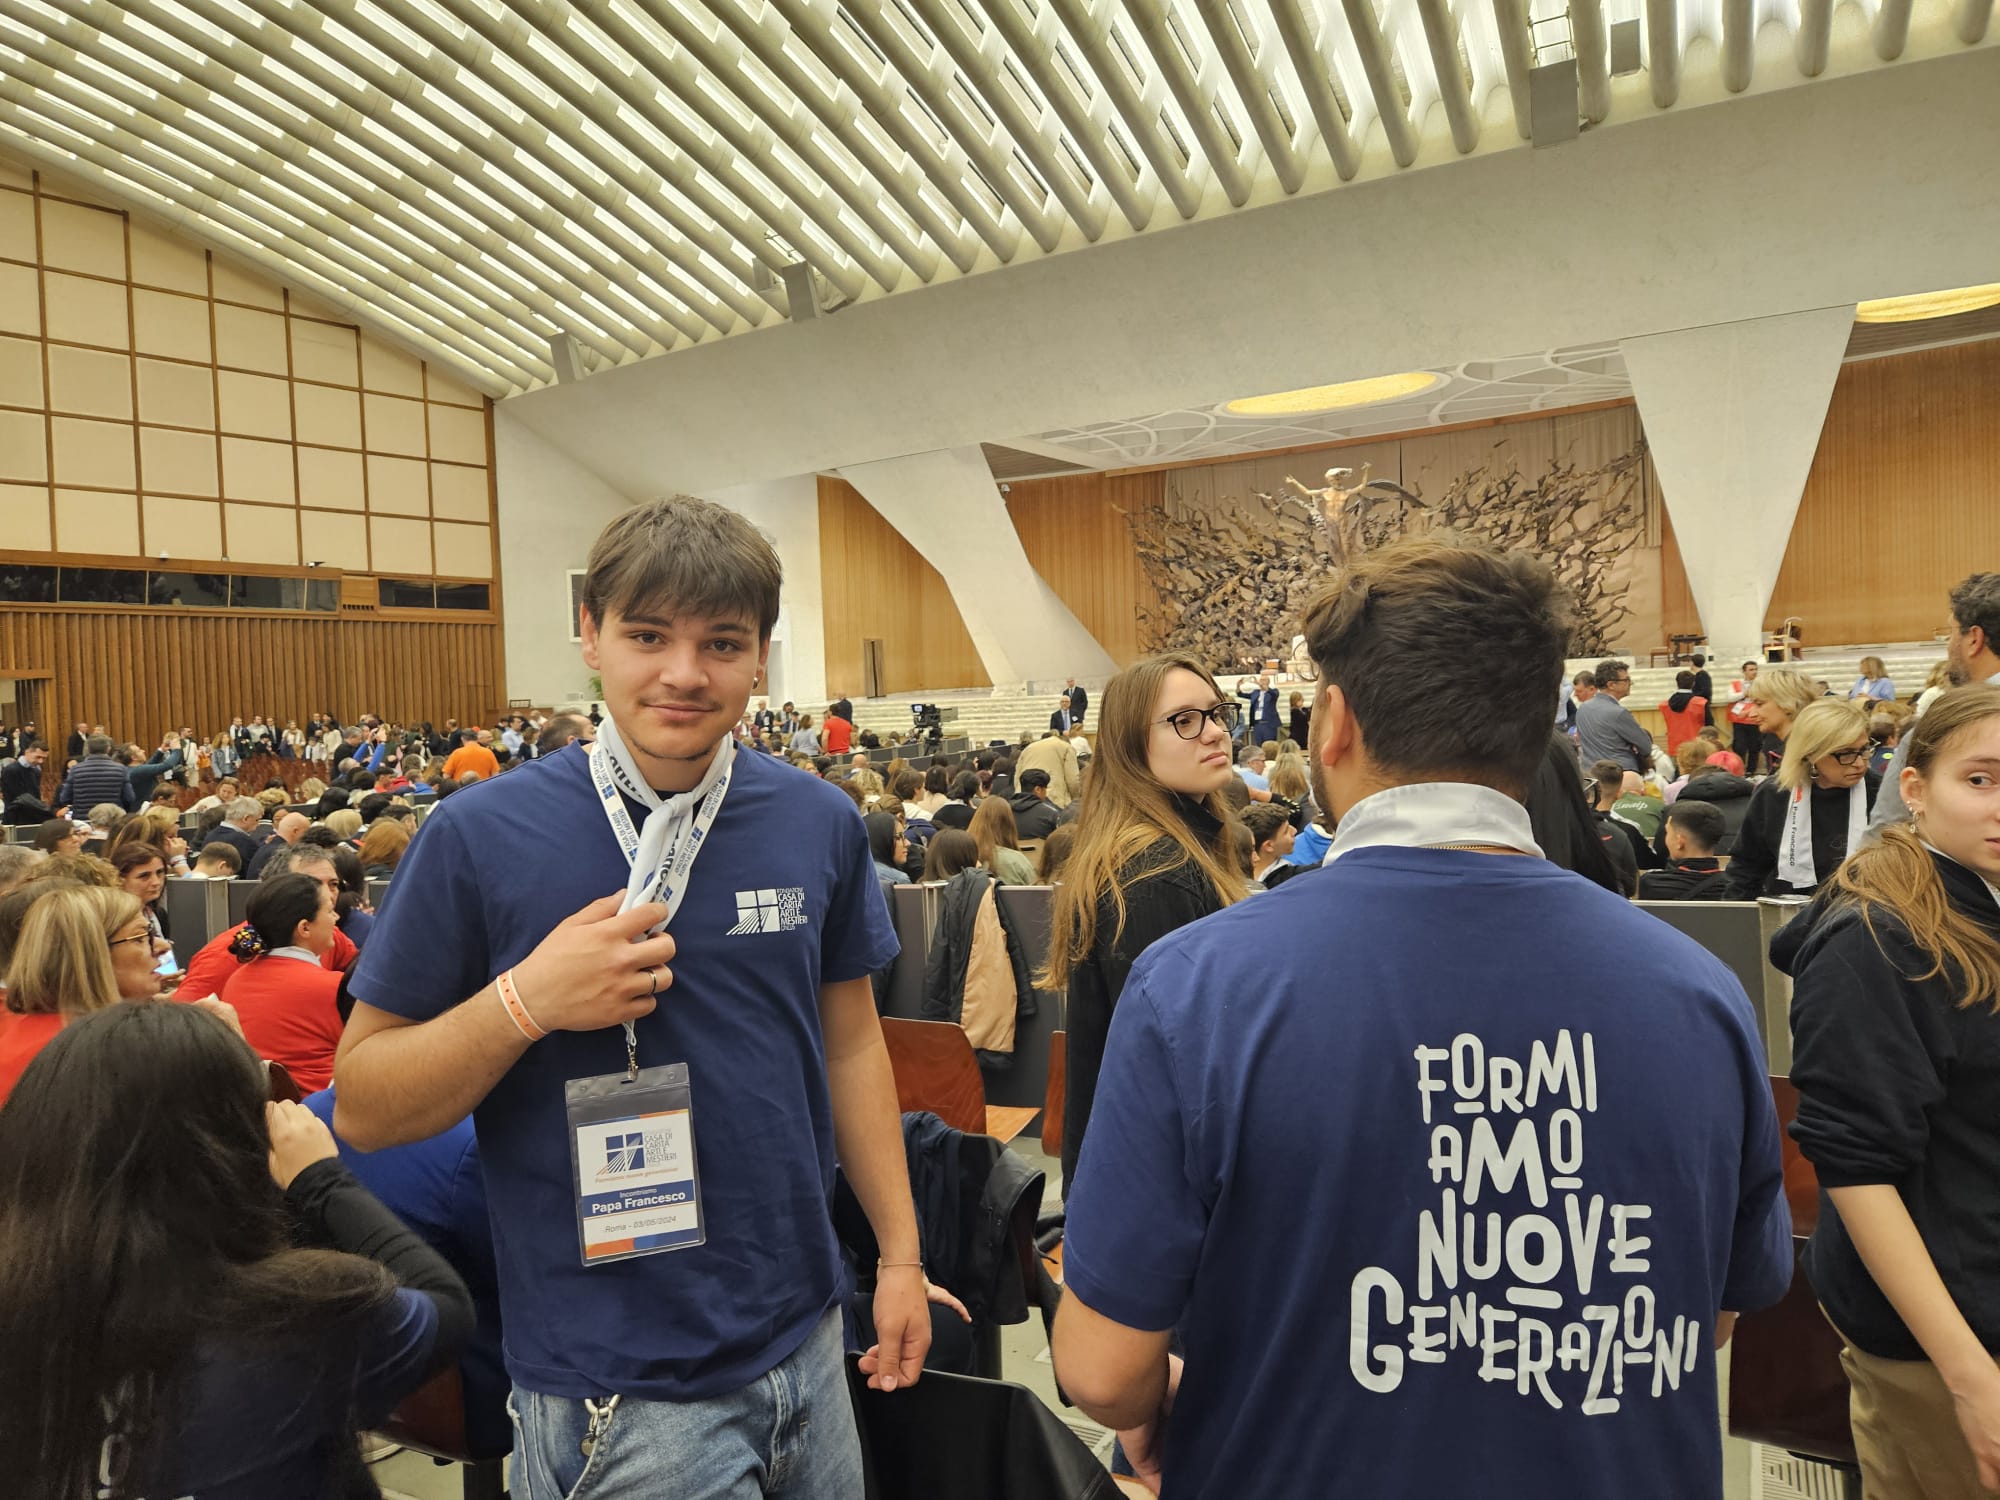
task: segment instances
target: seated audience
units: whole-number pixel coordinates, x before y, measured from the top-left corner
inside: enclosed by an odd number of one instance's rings
[[[949,802],[950,772],[941,759],[934,759],[932,763],[924,772],[922,794],[914,800],[928,818]]]
[[[987,801],[1010,806],[1013,814],[1009,821],[1018,829],[1019,837],[1035,840],[1044,839],[1058,824],[1057,810],[1049,799],[1049,774],[1041,769],[1029,769],[1020,774],[1020,790],[1010,797],[1004,797],[997,792],[999,782],[996,776],[996,793]],[[973,827],[977,827],[979,813],[975,813]],[[986,807],[983,803],[978,812],[983,812]]]
[[[281,848],[296,847],[311,825],[311,819],[301,812],[279,812],[274,815],[273,830],[251,859],[245,871],[245,878],[259,879],[265,864]]]
[[[361,1460],[355,1428],[372,1424],[463,1347],[474,1313],[463,1285],[447,1264],[363,1191],[339,1161],[328,1130],[298,1104],[271,1105],[258,1059],[216,1017],[178,1006],[114,1006],[68,1026],[25,1073],[0,1118],[0,1285],[8,1290],[8,1337],[0,1342],[0,1448],[19,1465],[9,1487],[24,1500],[113,1495],[239,1500],[367,1495],[377,1491]]]
[[[1538,858],[1522,802],[1551,734],[1546,698],[1519,683],[1557,681],[1570,626],[1552,569],[1529,551],[1484,552],[1426,535],[1362,552],[1308,604],[1304,632],[1317,674],[1315,775],[1338,833],[1330,867],[1165,935],[1131,966],[1099,1072],[1078,1175],[1067,1183],[1064,1292],[1051,1339],[1056,1382],[1085,1413],[1116,1432],[1140,1480],[1170,1496],[1646,1496],[1720,1500],[1724,1476],[1714,1347],[1737,1312],[1778,1302],[1794,1273],[1780,1142],[1755,1011],[1728,972],[1668,925]],[[1648,1362],[1627,1368],[1615,1417],[1608,1360],[1624,1360],[1618,1303],[1643,1316]],[[1559,1203],[1606,1206],[1601,1241],[1565,1237]],[[1070,1107],[1074,1109],[1075,996],[1072,990]]]
[[[342,807],[327,814],[320,820],[322,825],[344,840],[353,841],[360,835],[364,826],[364,819],[357,809],[350,807]]]
[[[487,779],[499,774],[499,763],[491,748],[481,741],[479,733],[473,730],[461,730],[459,744],[446,759],[442,769],[443,776],[461,779],[470,772]]]
[[[1888,677],[1885,665],[1879,656],[1867,656],[1860,661],[1860,675],[1846,695],[1849,700],[1862,700],[1866,703],[1893,701],[1896,696],[1895,683]]]
[[[1250,879],[1256,889],[1263,889],[1264,876],[1271,867],[1281,862],[1292,850],[1295,840],[1292,809],[1275,801],[1250,806],[1241,815],[1241,825],[1246,829],[1251,842]]]
[[[1666,868],[1645,871],[1639,878],[1639,897],[1646,900],[1715,901],[1726,899],[1722,859],[1716,853],[1726,828],[1722,812],[1710,804],[1684,797],[1666,809],[1661,835],[1667,856]]]
[[[241,857],[233,846],[219,842],[204,845],[199,852],[191,872],[193,876],[210,879],[236,879],[241,869]]]
[[[1626,773],[1621,780],[1621,791],[1611,810],[1614,816],[1625,819],[1638,829],[1642,836],[1649,840],[1657,835],[1664,808],[1663,800],[1654,794],[1646,780],[1635,773]]]
[[[48,755],[47,746],[28,741],[19,749],[17,757],[0,766],[0,823],[16,826],[40,823],[54,816],[54,809],[42,797],[43,777]]]
[[[1859,848],[1881,779],[1869,773],[1867,721],[1862,709],[1849,701],[1826,699],[1807,706],[1789,723],[1783,760],[1777,774],[1761,783],[1753,794],[1732,854],[1726,880],[1729,900],[1753,900],[1761,895],[1810,894],[1832,875],[1849,853]]]
[[[217,780],[213,793],[198,799],[186,811],[193,814],[199,814],[223,807],[236,800],[240,791],[238,781],[226,776]]]
[[[1715,852],[1721,856],[1731,855],[1756,787],[1742,773],[1742,763],[1732,751],[1719,751],[1709,757],[1702,767],[1688,779],[1680,797],[1705,802],[1717,808],[1724,820],[1724,830]],[[1664,853],[1663,845],[1655,848]]]
[[[139,901],[152,936],[163,941],[170,937],[162,905],[167,876],[164,860],[157,850],[144,843],[127,843],[109,862],[116,870],[121,888]]]
[[[367,883],[359,853],[352,845],[336,840],[324,846],[333,860],[338,882],[335,906],[338,929],[354,946],[357,951],[364,949],[375,919],[374,909],[368,898]]]
[[[44,854],[77,854],[82,852],[90,834],[89,826],[65,818],[46,821],[37,829],[31,846]]]
[[[1047,838],[1037,856],[1035,884],[1053,885],[1060,879],[1074,842],[1075,832],[1073,824],[1067,823],[1058,826]]]
[[[1771,962],[1793,978],[1791,1078],[1801,1096],[1793,1134],[1818,1177],[1822,1205],[1803,1265],[1821,1309],[1843,1338],[1853,1440],[1866,1495],[1961,1500],[1988,1495],[2000,1478],[2000,1368],[2000,1107],[2000,917],[1993,895],[2000,873],[1991,802],[2000,746],[2000,688],[1984,684],[1953,689],[1934,701],[1910,734],[1902,791],[1917,824],[1886,827],[1830,876],[1808,911],[1775,936]]]
[[[187,842],[181,833],[178,814],[170,807],[150,807],[128,821],[106,847],[105,858],[114,860],[122,848],[131,843],[144,843],[160,854],[169,875],[187,874]]]
[[[101,803],[89,809],[85,819],[90,825],[91,831],[86,840],[90,852],[102,855],[107,850],[110,842],[134,816],[115,804]]]
[[[969,829],[979,851],[979,861],[1003,885],[1026,885],[1035,883],[1033,864],[1021,850],[1013,811],[1007,803],[998,798],[988,798],[975,813]],[[1046,773],[1030,772],[1030,777]]]
[[[262,805],[253,798],[238,796],[221,809],[222,818],[211,834],[212,840],[227,843],[237,850],[247,870],[260,848],[255,831],[265,812]]]
[[[1564,730],[1557,730],[1551,737],[1529,787],[1526,807],[1535,842],[1546,860],[1624,898],[1634,895],[1639,868],[1622,824],[1613,824],[1594,810],[1581,775],[1573,739]],[[1605,774],[1622,776],[1614,765],[1605,764]],[[1594,796],[1595,779],[1589,788]]]
[[[1682,741],[1674,753],[1674,761],[1680,774],[1663,789],[1662,802],[1670,807],[1683,791],[1689,779],[1705,765],[1708,757],[1716,752],[1715,746],[1705,738],[1692,737]]]
[[[0,898],[4,896],[35,877],[38,868],[48,856],[30,846],[0,844]],[[0,966],[0,979],[4,979],[4,968]]]
[[[1588,777],[1592,809],[1600,825],[1600,836],[1614,835],[1625,842],[1635,869],[1653,868],[1662,862],[1651,849],[1645,836],[1633,822],[1616,814],[1615,805],[1625,794],[1626,776],[1630,774],[1611,761],[1594,762],[1589,768]]]
[[[980,797],[980,783],[976,772],[960,772],[951,781],[948,800],[930,815],[935,827],[962,830],[969,828],[975,810],[974,805]]]
[[[290,873],[262,883],[250,899],[246,922],[232,937],[229,949],[242,967],[225,982],[220,998],[235,1008],[246,1039],[260,1055],[283,1064],[303,1091],[312,1092],[328,1086],[348,1004],[341,997],[341,976],[323,966],[338,937],[334,893],[308,874]]]
[[[1031,770],[1040,770],[1049,777],[1048,801],[1058,812],[1068,807],[1081,791],[1081,770],[1076,750],[1067,739],[1049,732],[1022,750],[1016,759],[1017,775],[1023,775]]]
[[[160,985],[153,971],[159,952],[136,899],[123,892],[61,880],[39,880],[13,894],[20,925],[6,968],[7,1001],[0,1013],[0,1102],[5,1102],[27,1066],[69,1022],[125,999],[153,999]]]
[[[977,842],[969,832],[961,833],[955,830],[939,830],[929,842],[923,867],[919,878],[924,882],[947,881],[965,870],[979,868],[982,863]]]
[[[910,878],[903,867],[908,852],[907,845],[897,818],[889,812],[872,812],[865,815],[864,824],[868,832],[871,854],[879,883],[884,887],[885,900],[890,886],[909,883]]]
[[[369,827],[360,844],[359,855],[365,879],[387,879],[392,876],[410,841],[410,825],[396,817],[380,817]]]
[[[1249,789],[1252,801],[1268,801],[1270,792],[1269,783],[1266,775],[1267,763],[1266,751],[1259,745],[1252,743],[1241,746],[1237,751],[1235,773]]]
[[[218,994],[239,971],[239,962],[230,947],[244,926],[230,927],[202,947],[190,962],[176,995],[191,1000]],[[332,855],[327,849],[302,842],[299,848],[275,856],[266,867],[262,880],[267,883],[289,873],[306,874],[323,885],[337,900],[341,884]],[[322,965],[337,973],[344,973],[358,956],[359,948],[348,936],[337,931],[332,950],[321,958]]]
[[[906,821],[929,821],[929,814],[920,801],[923,791],[923,775],[914,769],[906,767],[889,778],[887,788],[888,795],[899,807]],[[869,780],[876,780],[870,772]]]
[[[1877,712],[1869,721],[1870,748],[1869,770],[1879,777],[1885,773],[1900,742],[1901,721],[1894,716]]]

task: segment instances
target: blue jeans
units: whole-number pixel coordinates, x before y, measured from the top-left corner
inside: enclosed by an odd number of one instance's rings
[[[599,1431],[587,1458],[581,1449],[594,1417],[586,1402],[514,1388],[508,1403],[517,1435],[510,1492],[519,1500],[845,1500],[864,1492],[861,1451],[844,1366],[840,1312],[830,1311],[800,1348],[771,1372],[738,1391],[704,1401],[677,1403],[621,1398],[596,1404]]]

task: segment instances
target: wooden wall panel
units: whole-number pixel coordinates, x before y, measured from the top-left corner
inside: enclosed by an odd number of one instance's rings
[[[1120,666],[1127,665],[1147,652],[1140,634],[1140,611],[1156,607],[1156,596],[1135,553],[1126,514],[1164,504],[1166,474],[1159,471],[1133,475],[1086,475],[1014,482],[1005,502],[1030,564]]]
[[[992,685],[943,578],[850,484],[821,475],[818,481],[821,563],[827,683],[831,693],[859,697],[863,691],[862,641],[875,638],[883,641],[883,693],[955,687],[984,687]]]
[[[210,736],[239,714],[303,722],[316,710],[329,709],[349,721],[368,711],[399,724],[456,717],[467,723],[489,723],[504,703],[501,670],[501,625],[492,621],[376,619],[322,615],[133,611],[108,608],[0,606],[0,667],[53,670],[53,682],[27,683],[12,718],[34,718],[58,746],[76,721],[102,722],[114,736],[150,747],[166,732],[189,725]]]
[[[1802,617],[1807,643],[1846,644],[1928,640],[1948,623],[1947,591],[1970,572],[2000,565],[2000,339],[1848,364],[1841,373],[1764,624],[1770,630],[1789,615]],[[1686,593],[1678,548],[1663,550],[1663,591],[1669,602]]]

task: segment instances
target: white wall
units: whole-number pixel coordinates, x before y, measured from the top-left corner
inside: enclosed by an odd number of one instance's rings
[[[704,496],[744,515],[771,539],[779,553],[784,575],[781,614],[774,632],[769,661],[771,676],[767,695],[773,707],[788,698],[817,716],[827,699],[817,486],[816,475],[806,475],[709,491]]]
[[[567,570],[583,568],[596,535],[611,518],[635,503],[518,421],[509,402],[495,406],[494,433],[508,696],[547,705],[587,701],[588,671],[570,637]]]

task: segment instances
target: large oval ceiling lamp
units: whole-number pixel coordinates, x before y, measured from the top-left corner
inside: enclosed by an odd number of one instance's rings
[[[1371,405],[1414,395],[1438,385],[1443,377],[1434,372],[1418,371],[1242,398],[1225,403],[1224,411],[1232,415],[1254,417],[1296,416]]]
[[[2000,304],[2000,283],[1867,301],[1858,304],[1855,318],[1862,323],[1895,323],[1921,321],[1972,312]]]

